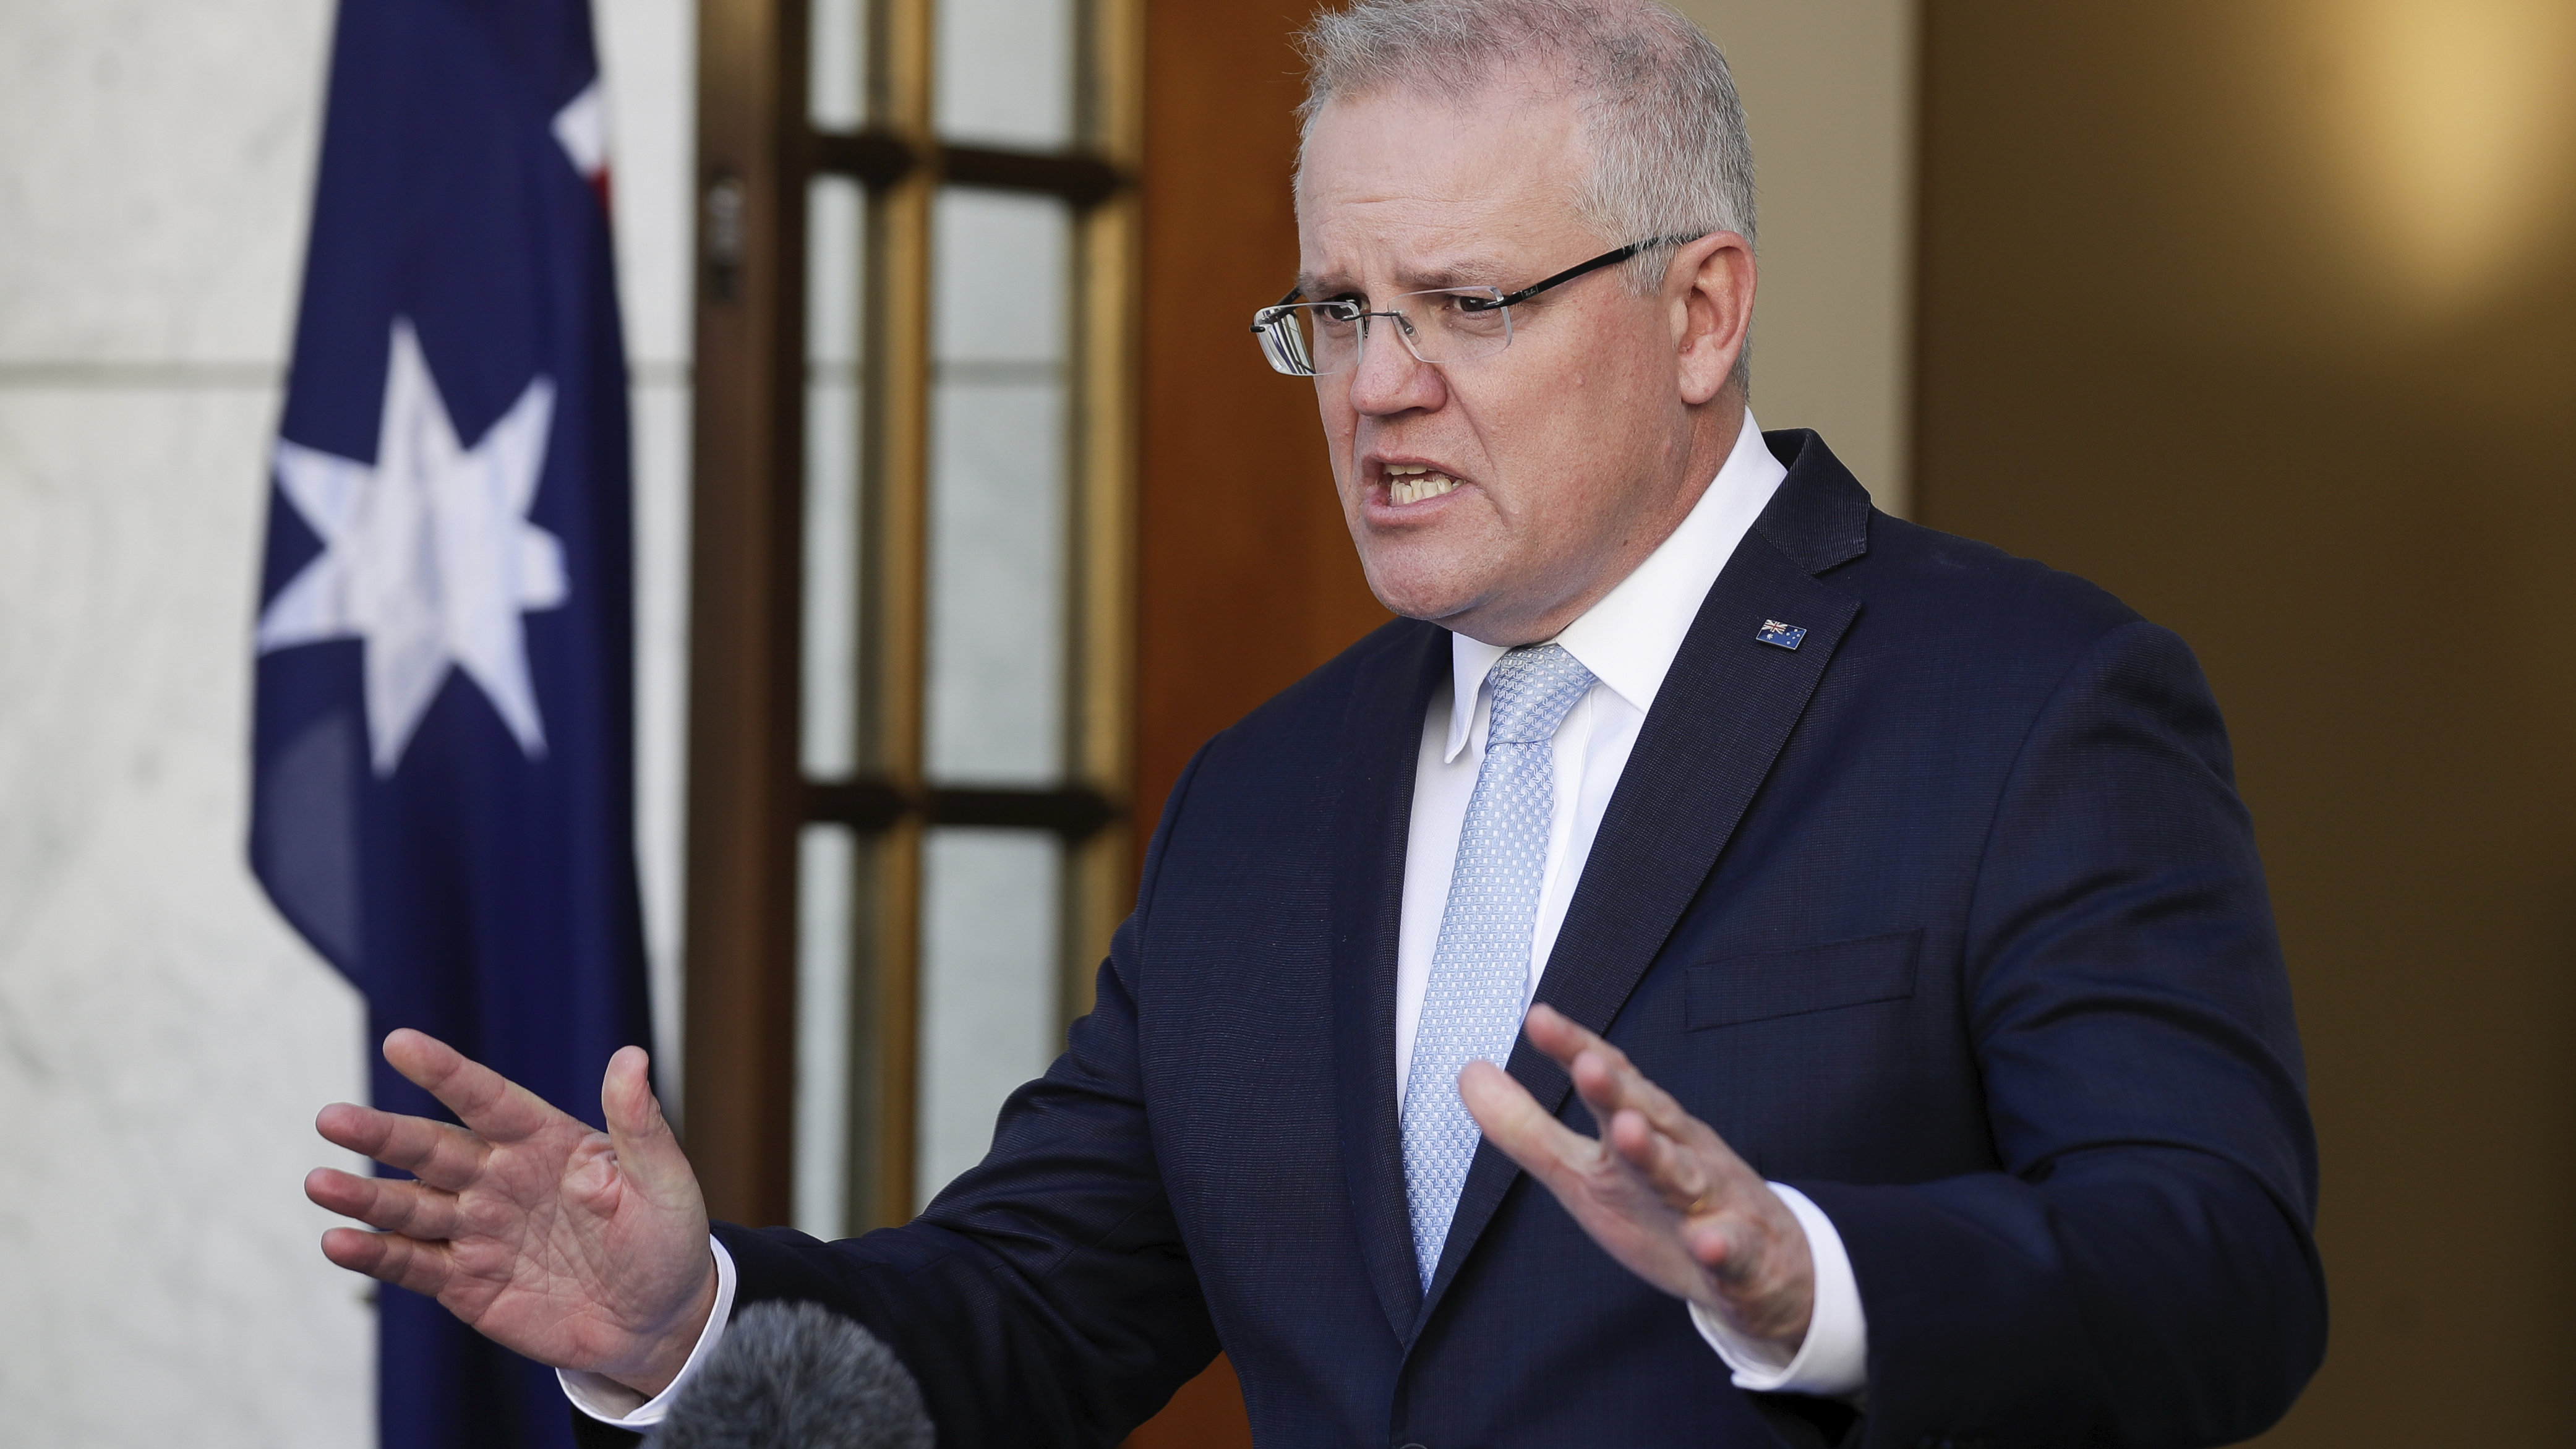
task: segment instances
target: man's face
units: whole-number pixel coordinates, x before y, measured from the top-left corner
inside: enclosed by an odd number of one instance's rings
[[[1416,361],[1385,318],[1373,318],[1360,367],[1316,380],[1341,505],[1373,591],[1389,609],[1504,645],[1549,637],[1624,576],[1676,525],[1708,478],[1694,477],[1693,419],[1676,368],[1687,320],[1686,287],[1639,299],[1607,268],[1512,308],[1512,343],[1488,359],[1436,365]],[[1572,103],[1505,83],[1466,103],[1383,94],[1330,102],[1317,118],[1305,155],[1298,212],[1304,298],[1356,297],[1381,310],[1396,294],[1437,287],[1487,284],[1511,292],[1637,237],[1606,241],[1576,218],[1572,202],[1590,164]]]

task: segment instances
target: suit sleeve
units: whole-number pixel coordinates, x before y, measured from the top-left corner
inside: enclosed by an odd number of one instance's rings
[[[915,1375],[944,1445],[1114,1445],[1213,1359],[1219,1344],[1159,1175],[1147,1126],[1134,991],[1159,864],[1198,764],[1195,759],[1176,786],[1149,852],[1137,911],[1121,926],[1097,981],[1097,1005],[1070,1032],[1067,1050],[1043,1077],[1015,1091],[1000,1114],[992,1151],[909,1225],[829,1244],[789,1230],[717,1226],[740,1274],[737,1306],[778,1299],[818,1302],[855,1320],[885,1341]]]
[[[1904,1187],[1797,1182],[1832,1218],[1850,1254],[1869,1324],[1867,1444],[2209,1446],[2253,1436],[2282,1415],[2323,1357],[2326,1318],[2322,1270],[2311,1238],[2317,1169],[2289,991],[2247,813],[2235,793],[2224,728],[2190,652],[2168,631],[2133,622],[2096,641],[2033,722],[2001,793],[1978,875],[1962,963],[1965,1008],[2002,1170]]]

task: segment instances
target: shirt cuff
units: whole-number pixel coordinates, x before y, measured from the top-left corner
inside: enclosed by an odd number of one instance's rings
[[[1733,1372],[1733,1384],[1748,1391],[1830,1397],[1848,1396],[1866,1387],[1866,1321],[1846,1247],[1828,1216],[1800,1191],[1775,1182],[1769,1186],[1793,1212],[1807,1237],[1814,1274],[1814,1300],[1807,1334],[1794,1355],[1783,1356],[1777,1346],[1749,1338],[1694,1302],[1688,1306],[1696,1328]]]
[[[643,1430],[660,1425],[674,1400],[708,1361],[727,1328],[737,1290],[737,1268],[722,1243],[710,1236],[718,1277],[716,1300],[701,1336],[677,1376],[661,1393],[648,1399],[636,1390],[596,1372],[558,1369],[559,1384],[574,1406],[590,1418],[620,1428]]]

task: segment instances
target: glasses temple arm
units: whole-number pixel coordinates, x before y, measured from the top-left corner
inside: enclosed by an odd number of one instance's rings
[[[1649,239],[1618,248],[1576,265],[1499,299],[1494,305],[1500,307],[1516,305],[1538,294],[1596,270],[1625,261],[1638,254],[1655,247],[1698,240],[1698,236],[1667,236]]]

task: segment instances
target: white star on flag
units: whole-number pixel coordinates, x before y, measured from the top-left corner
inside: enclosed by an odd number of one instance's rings
[[[365,703],[375,774],[389,777],[453,663],[478,685],[529,758],[544,754],[544,732],[526,658],[522,613],[561,606],[570,591],[560,540],[525,519],[542,471],[551,419],[553,383],[540,374],[472,449],[461,446],[409,320],[395,318],[375,463],[371,466],[280,439],[275,466],[281,489],[325,543],[325,550],[279,591],[258,620],[258,652],[353,636],[364,641]]]

